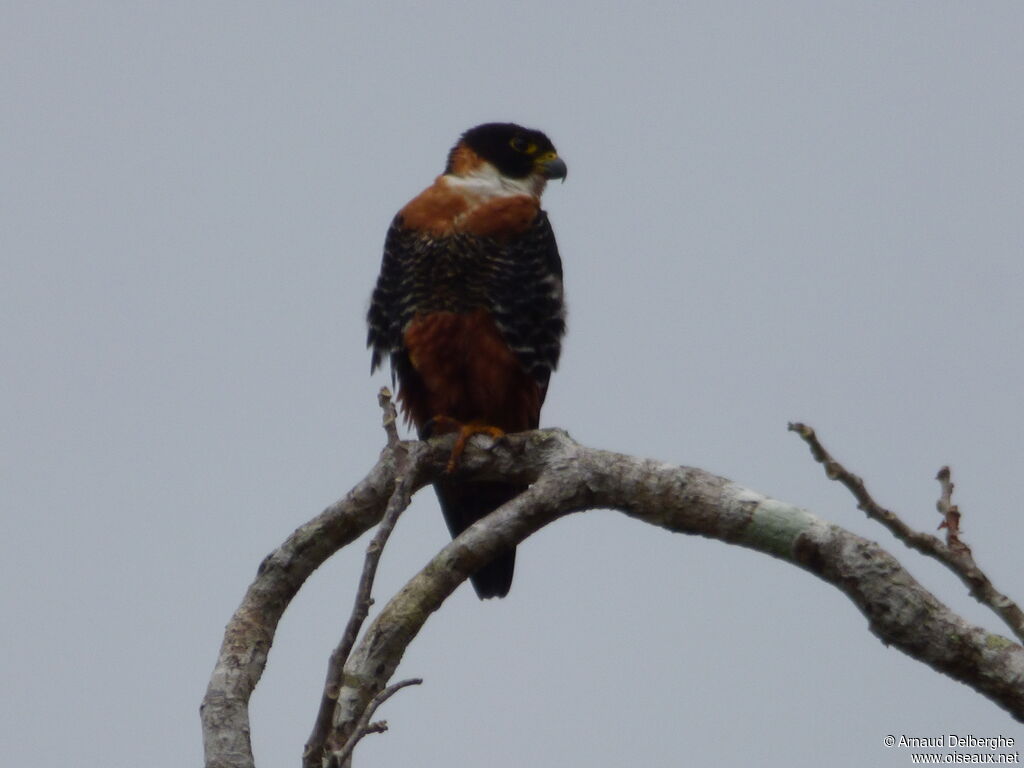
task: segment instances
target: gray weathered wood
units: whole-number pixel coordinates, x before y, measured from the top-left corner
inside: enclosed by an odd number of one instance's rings
[[[594,508],[611,508],[677,533],[697,534],[754,549],[795,564],[842,590],[867,617],[870,630],[881,640],[984,694],[1019,720],[1024,721],[1024,647],[966,622],[920,585],[878,544],[865,540],[802,509],[762,495],[707,472],[584,447],[559,430],[541,430],[499,439],[474,438],[457,471],[468,478],[501,479],[532,484],[525,492],[448,544],[387,603],[364,633],[346,663],[333,726],[341,736],[351,732],[375,696],[386,688],[410,641],[467,575],[502,549],[518,543],[559,516]],[[276,625],[286,604],[317,565],[379,520],[394,487],[395,448],[388,448],[368,476],[350,494],[297,531],[265,561],[229,626],[202,709],[207,767],[238,768],[253,766],[248,731],[247,701],[263,669]],[[417,489],[442,473],[451,448],[451,438],[422,443],[401,443],[402,450],[422,453],[409,463],[418,469],[412,485]]]

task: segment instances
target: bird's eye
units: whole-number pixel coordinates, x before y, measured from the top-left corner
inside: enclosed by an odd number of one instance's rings
[[[519,136],[510,139],[510,145],[512,149],[518,152],[529,154],[531,154],[536,151],[536,145]]]

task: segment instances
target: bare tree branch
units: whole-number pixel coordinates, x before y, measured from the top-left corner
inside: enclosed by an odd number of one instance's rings
[[[383,411],[382,423],[387,436],[387,444],[389,448],[394,448],[399,444],[400,440],[397,428],[398,415],[392,399],[392,394],[387,387],[382,387],[378,394],[378,403]]]
[[[943,519],[938,528],[946,528],[946,545],[953,551],[965,551],[970,556],[970,548],[959,538],[960,530],[960,514],[958,506],[952,503],[952,496],[954,485],[951,479],[951,469],[947,466],[943,466],[936,475],[941,487],[940,496],[935,506]]]
[[[953,488],[949,467],[943,467],[937,476],[942,488],[937,507],[944,520],[939,527],[947,529],[947,544],[929,534],[913,530],[896,514],[878,504],[871,496],[861,478],[849,471],[824,448],[812,428],[800,423],[791,423],[788,428],[796,433],[809,445],[813,458],[824,466],[827,476],[847,487],[858,501],[858,506],[871,518],[881,522],[898,539],[910,547],[942,563],[960,578],[974,598],[991,609],[1001,618],[1020,640],[1024,642],[1024,613],[1014,601],[996,589],[987,576],[977,565],[969,547],[959,539],[960,511],[951,501]]]
[[[358,742],[367,734],[387,730],[387,723],[370,723],[370,719],[381,704],[401,689],[409,686],[422,684],[422,678],[412,678],[392,685],[377,694],[370,702],[357,724],[352,734],[341,748],[331,754],[326,762],[327,768],[337,768],[343,765]]]
[[[352,648],[373,603],[372,589],[381,554],[401,513],[408,507],[412,496],[411,477],[415,472],[415,466],[410,467],[408,451],[400,443],[396,426],[397,414],[388,388],[382,388],[377,399],[383,411],[382,423],[386,433],[388,447],[395,452],[395,465],[396,481],[381,522],[365,553],[364,565],[357,590],[354,605],[341,639],[330,657],[323,694],[313,730],[303,751],[303,765],[307,768],[316,768],[321,762],[321,757],[330,734],[344,667]],[[367,725],[363,723],[364,732],[356,739],[349,738],[346,754],[350,753],[356,742],[366,734]]]
[[[387,502],[393,492],[398,458],[396,449],[386,449],[370,473],[343,498],[323,511],[320,515],[296,530],[280,547],[265,558],[237,610],[227,625],[223,642],[201,709],[207,767],[214,768],[253,766],[249,733],[248,700],[263,671],[277,625],[286,607],[310,574],[335,552],[353,541],[381,519]]]
[[[467,530],[445,547],[386,604],[353,648],[344,669],[333,727],[348,742],[371,717],[366,711],[387,687],[408,645],[430,616],[468,575],[499,552],[514,545],[559,516],[592,508],[612,508],[675,532],[697,534],[758,550],[800,566],[844,592],[868,618],[870,630],[885,642],[982,693],[1024,722],[1024,647],[959,618],[919,584],[882,548],[789,504],[766,497],[707,472],[583,447],[557,429],[508,435],[500,440],[473,438],[460,462],[458,474],[465,479],[502,480],[530,485],[528,490]],[[247,701],[264,665],[272,636],[285,605],[314,567],[379,519],[395,490],[399,450],[409,452],[409,488],[414,490],[442,475],[452,449],[451,435],[426,442],[401,443],[385,449],[371,473],[344,499],[301,528],[266,559],[229,626],[202,709],[207,766],[214,768],[253,766],[248,735]]]

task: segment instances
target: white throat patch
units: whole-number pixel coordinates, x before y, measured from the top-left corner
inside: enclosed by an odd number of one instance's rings
[[[450,188],[459,190],[465,195],[481,201],[497,197],[509,197],[523,195],[540,196],[546,184],[546,179],[538,175],[532,175],[523,179],[513,179],[502,175],[493,165],[487,162],[467,175],[461,176],[446,174],[441,177]]]

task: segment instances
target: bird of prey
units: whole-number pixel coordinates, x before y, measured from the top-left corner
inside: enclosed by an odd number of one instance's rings
[[[457,451],[474,432],[497,434],[537,428],[550,377],[558,362],[565,325],[561,262],[552,228],[539,200],[549,179],[564,179],[568,169],[546,134],[509,123],[488,123],[466,130],[449,153],[443,174],[399,211],[387,232],[381,269],[368,312],[368,345],[372,350],[371,372],[388,359],[399,389],[398,398],[406,419],[414,424],[421,439],[448,432],[460,432]],[[512,483],[460,481],[449,473],[434,485],[452,537],[526,489]],[[512,583],[515,549],[502,554],[469,577],[480,599],[506,596]]]

